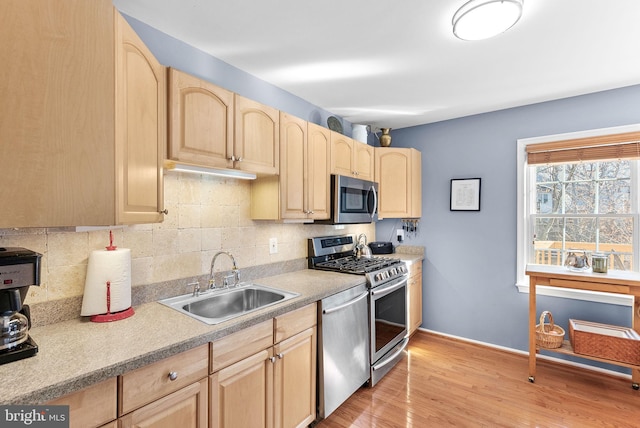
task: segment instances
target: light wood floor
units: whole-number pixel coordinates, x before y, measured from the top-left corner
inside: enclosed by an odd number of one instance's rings
[[[411,339],[407,357],[392,370],[372,389],[363,387],[326,419],[317,423],[316,428],[341,427],[542,427],[640,427],[640,392],[631,389],[631,380],[611,376],[538,359],[535,384],[528,382],[528,361],[526,356],[492,349],[418,331]]]

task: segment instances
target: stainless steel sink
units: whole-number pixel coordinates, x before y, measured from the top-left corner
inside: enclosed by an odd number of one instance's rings
[[[246,283],[232,288],[205,292],[196,297],[190,294],[162,300],[159,302],[191,317],[212,325],[217,324],[290,299],[298,296],[299,294],[251,283]]]

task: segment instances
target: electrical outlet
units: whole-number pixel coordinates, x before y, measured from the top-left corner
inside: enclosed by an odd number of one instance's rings
[[[402,242],[404,239],[404,230],[402,229],[397,229],[397,236],[398,242]]]
[[[278,253],[278,245],[277,238],[270,238],[269,241],[269,252],[270,254],[274,254]]]

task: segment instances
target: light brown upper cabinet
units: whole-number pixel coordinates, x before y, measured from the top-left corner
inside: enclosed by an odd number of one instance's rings
[[[0,227],[32,227],[102,225],[160,222],[163,218],[162,162],[166,148],[166,69],[161,66],[127,23],[113,7],[111,0],[48,0],[3,1],[3,15],[11,18],[0,27],[0,50],[2,93],[0,108],[0,166],[4,174],[3,205],[0,211]]]
[[[361,143],[334,131],[331,131],[331,173],[339,175],[351,176],[370,181],[374,181],[374,147]]]
[[[279,171],[279,111],[272,107],[264,105],[236,94],[235,99],[235,138],[234,153],[232,157],[234,168],[260,175],[277,175]]]
[[[375,179],[379,184],[379,197],[378,214],[379,218],[421,218],[421,153],[415,149],[382,147],[376,147],[375,152]]]
[[[252,192],[251,215],[253,219],[272,220],[300,220],[328,219],[330,214],[330,177],[329,172],[330,150],[330,130],[280,111],[280,177],[260,178],[252,183]]]
[[[205,166],[224,168],[233,168],[234,144],[233,132],[234,126],[233,118],[234,114],[234,93],[198,78],[170,67],[169,72],[169,143],[168,158],[172,160],[187,162]]]

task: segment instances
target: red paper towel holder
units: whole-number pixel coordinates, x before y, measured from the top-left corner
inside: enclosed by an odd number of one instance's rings
[[[106,292],[107,314],[99,314],[90,316],[90,321],[99,323],[116,321],[128,318],[134,315],[134,311],[132,307],[130,307],[124,310],[112,313],[110,311],[110,307],[111,293],[110,289],[111,285],[110,281],[106,281]],[[113,235],[111,230],[109,233],[110,240],[110,244],[106,248],[107,251],[113,251],[117,249],[117,247],[113,245]]]
[[[110,288],[111,286],[110,281],[106,281],[107,290],[106,294],[107,304],[107,314],[99,314],[90,316],[90,321],[99,323],[116,321],[128,318],[134,315],[134,311],[132,307],[130,307],[122,311],[111,313],[110,310]]]

